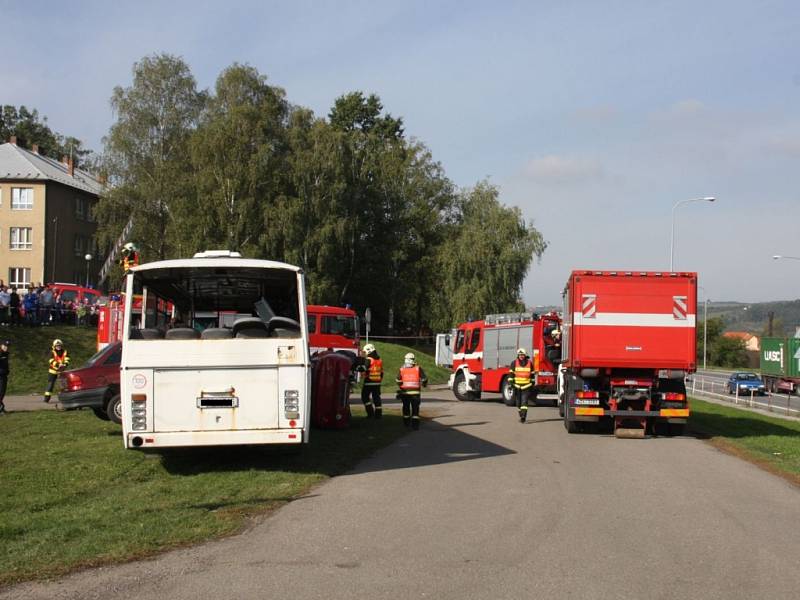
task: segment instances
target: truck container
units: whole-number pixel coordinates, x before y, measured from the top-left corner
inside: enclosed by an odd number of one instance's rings
[[[770,392],[777,392],[796,393],[800,387],[800,338],[786,338],[766,337],[761,339],[760,364],[760,369],[766,388]]]
[[[485,319],[460,324],[449,338],[452,351],[452,372],[448,383],[458,400],[477,400],[482,392],[502,393],[505,404],[511,406],[513,402],[512,378],[509,367],[516,358],[518,348],[524,348],[533,362],[534,387],[533,398],[535,402],[539,393],[554,393],[556,389],[556,376],[554,364],[548,356],[548,349],[556,345],[551,333],[560,327],[561,319],[555,312],[542,315],[530,313],[508,313],[504,314],[487,315]]]
[[[587,423],[611,420],[617,437],[643,437],[648,430],[676,434],[682,432],[689,415],[684,376],[696,369],[696,273],[684,272],[614,271],[572,271],[563,293],[564,307],[562,330],[562,362],[558,380],[559,410],[568,433],[576,433]]]

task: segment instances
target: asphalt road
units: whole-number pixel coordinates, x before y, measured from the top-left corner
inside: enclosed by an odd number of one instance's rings
[[[781,414],[787,414],[795,417],[800,416],[800,396],[783,393],[768,393],[762,396],[746,394],[738,397],[728,394],[726,386],[729,376],[734,371],[722,371],[700,370],[690,376],[690,381],[686,382],[688,391],[700,396],[708,392],[732,403],[752,406],[764,410]]]
[[[605,434],[567,435],[554,408],[534,407],[527,424],[517,422],[516,411],[499,403],[427,402],[422,412],[438,416],[341,477],[337,477],[259,521],[242,535],[163,555],[151,560],[85,571],[55,582],[26,584],[0,593],[0,599],[181,599],[214,598],[371,599],[418,598],[456,599],[567,598],[699,598],[708,599],[797,598],[800,587],[800,524],[800,488],[690,437],[623,440]],[[449,400],[450,392],[436,394]]]

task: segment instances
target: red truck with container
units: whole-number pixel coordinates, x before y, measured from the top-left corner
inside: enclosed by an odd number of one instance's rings
[[[534,363],[534,398],[540,393],[554,393],[556,389],[556,370],[548,355],[548,349],[556,346],[552,333],[560,328],[561,319],[555,312],[539,316],[532,313],[508,313],[504,314],[487,315],[485,319],[460,324],[455,331],[455,339],[449,339],[453,354],[452,371],[448,384],[458,399],[463,401],[478,399],[482,392],[502,393],[504,403],[509,406],[513,405],[512,379],[508,366],[516,359],[518,348],[525,348]]]
[[[616,437],[642,438],[646,432],[681,434],[690,413],[684,377],[696,369],[696,302],[697,274],[689,272],[600,271],[578,270],[572,272],[564,291],[564,310],[562,328],[562,360],[558,383],[559,409],[568,433],[578,432],[588,423],[611,420]]]

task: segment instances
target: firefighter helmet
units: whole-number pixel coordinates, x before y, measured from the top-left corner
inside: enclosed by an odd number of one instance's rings
[[[406,365],[410,366],[415,364],[416,363],[416,359],[414,354],[410,352],[406,354],[405,353],[404,360],[406,364]]]
[[[57,346],[63,346],[63,344],[62,340],[58,339],[54,339],[52,343],[52,347],[54,348]]]
[[[370,354],[376,351],[374,344],[366,344],[363,349],[364,354]]]
[[[138,251],[138,247],[133,243],[132,242],[128,242],[123,246],[122,251],[123,255],[127,256]]]
[[[520,347],[517,351],[517,354],[527,356],[527,352],[525,348]]]
[[[555,329],[552,333],[552,336],[557,338],[561,336],[561,332],[559,329]]]

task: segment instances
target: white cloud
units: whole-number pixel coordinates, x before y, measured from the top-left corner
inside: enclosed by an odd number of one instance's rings
[[[603,179],[605,175],[603,168],[597,160],[553,155],[548,155],[543,157],[532,159],[524,166],[524,172],[526,176],[540,183],[553,185],[583,183]]]

